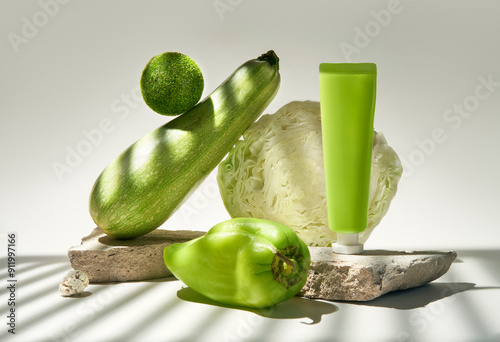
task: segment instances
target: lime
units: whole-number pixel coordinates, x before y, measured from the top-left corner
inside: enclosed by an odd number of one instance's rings
[[[189,57],[181,53],[175,52],[166,52],[152,58],[147,64],[143,71],[141,79],[141,89],[142,95],[147,105],[156,112],[163,115],[176,115],[184,113],[197,104],[201,97],[204,86],[204,82],[202,72],[196,62]]]

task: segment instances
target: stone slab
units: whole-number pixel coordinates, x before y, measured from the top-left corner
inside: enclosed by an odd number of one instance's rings
[[[369,250],[359,255],[344,255],[334,253],[330,247],[314,247],[310,248],[312,260],[306,284],[299,295],[310,298],[318,298],[330,300],[355,301],[366,301],[371,300],[391,291],[401,290],[424,285],[440,277],[447,272],[457,255],[455,251],[401,251]]]
[[[156,230],[143,236],[134,239],[120,240],[108,236],[99,228],[95,228],[90,235],[83,238],[81,244],[70,248],[68,254],[73,269],[84,271],[89,278],[90,283],[136,281],[154,279],[165,277],[172,275],[165,265],[163,259],[163,249],[167,246],[177,242],[181,243],[198,237],[206,233],[199,231],[180,230],[176,231],[168,230]]]
[[[393,251],[377,250],[367,251],[359,255],[345,255],[333,253],[332,249],[327,247],[310,247],[312,260],[306,284],[299,295],[304,297],[347,301],[368,301],[389,292],[420,286],[435,280],[447,272],[456,256],[456,252],[450,251]],[[180,230],[176,231],[159,229],[138,238],[126,240],[118,240],[108,236],[99,228],[95,228],[89,236],[83,238],[81,244],[70,248],[68,254],[72,267],[76,270],[82,270],[87,274],[91,283],[137,281],[155,279],[172,275],[163,262],[163,249],[170,244],[187,241],[202,236],[205,232],[200,231]]]

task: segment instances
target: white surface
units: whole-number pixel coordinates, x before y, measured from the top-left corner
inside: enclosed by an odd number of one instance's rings
[[[285,339],[289,341],[396,341],[400,342],[421,341],[484,341],[499,341],[498,308],[500,301],[500,272],[498,266],[500,251],[484,250],[459,250],[457,260],[446,275],[429,285],[414,289],[392,293],[368,302],[353,303],[304,299],[296,297],[271,309],[261,310],[243,310],[190,301],[192,293],[180,282],[171,277],[153,281],[88,286],[83,298],[61,297],[56,289],[68,269],[66,257],[24,257],[19,268],[19,299],[17,335],[9,337],[5,329],[0,330],[0,340],[7,341],[219,341],[273,341]],[[1,281],[5,280],[6,272],[1,272]],[[5,312],[6,305],[1,303],[1,311]],[[3,298],[6,292],[5,288],[0,292]]]
[[[354,62],[376,62],[379,70],[375,124],[404,162],[406,174],[388,213],[366,244],[365,249],[451,249],[467,251],[468,262],[453,265],[454,273],[439,282],[477,283],[476,288],[427,304],[424,298],[445,288],[430,286],[396,298],[399,303],[417,302],[420,307],[412,310],[342,303],[312,303],[299,300],[289,303],[291,319],[271,319],[243,311],[228,310],[179,301],[175,295],[180,286],[177,282],[114,285],[109,287],[123,292],[112,294],[104,287],[91,287],[92,295],[82,299],[61,299],[57,294],[58,274],[68,271],[69,264],[62,259],[20,275],[19,297],[24,299],[19,316],[20,341],[44,339],[47,334],[69,328],[70,314],[80,310],[80,319],[93,318],[73,337],[80,341],[131,335],[134,339],[167,336],[173,341],[193,334],[207,341],[226,332],[235,334],[249,318],[260,324],[248,337],[265,336],[271,339],[348,339],[354,335],[361,340],[377,341],[396,340],[407,332],[413,341],[429,341],[428,337],[449,335],[450,340],[479,340],[488,332],[499,335],[493,326],[497,311],[499,278],[497,262],[490,258],[500,249],[499,208],[500,85],[499,1],[313,1],[216,0],[204,1],[70,1],[34,0],[1,2],[0,79],[1,108],[0,143],[2,147],[0,214],[0,257],[6,257],[6,233],[13,231],[18,233],[17,256],[45,261],[48,255],[64,256],[67,250],[95,227],[86,208],[90,190],[98,174],[117,154],[145,134],[170,119],[153,113],[142,101],[137,91],[142,68],[152,56],[165,51],[181,51],[196,60],[204,73],[206,96],[241,63],[273,48],[280,58],[282,82],[280,91],[265,113],[271,113],[292,100],[319,100],[318,65],[322,62],[345,62],[350,60],[342,51],[348,44],[358,50],[349,57]],[[204,230],[229,217],[223,207],[213,173],[184,205],[162,228]],[[53,169],[54,162],[64,164],[72,151],[90,142],[90,151],[71,163],[71,171],[58,176]],[[19,45],[11,44],[12,35],[28,37]],[[40,281],[31,277],[31,271],[46,274]],[[359,31],[373,30],[363,43]],[[101,138],[88,136],[97,130],[105,131]],[[310,326],[309,314],[322,322]],[[302,318],[292,318],[297,309]],[[86,307],[103,301],[94,309]],[[360,329],[361,320],[369,327]],[[30,31],[26,26],[38,22]]]

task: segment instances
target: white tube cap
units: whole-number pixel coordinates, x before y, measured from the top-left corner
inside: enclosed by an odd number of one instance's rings
[[[337,242],[332,245],[332,248],[335,253],[344,254],[359,254],[363,253],[363,244],[359,243],[359,234],[349,234],[337,233]]]

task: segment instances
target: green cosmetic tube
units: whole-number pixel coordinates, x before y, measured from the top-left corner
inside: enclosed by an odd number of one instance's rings
[[[369,197],[374,114],[376,91],[376,65],[372,63],[322,63],[319,68],[320,98],[325,177],[329,228],[337,233],[337,242],[332,245],[334,252],[345,254],[359,254],[363,252],[363,246],[359,241],[359,233],[367,228]]]

